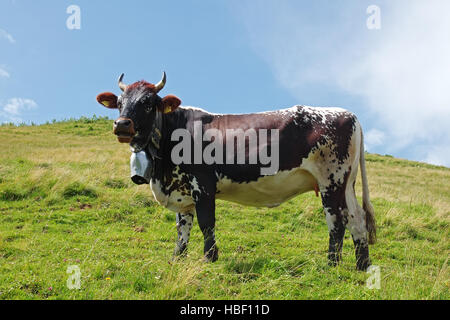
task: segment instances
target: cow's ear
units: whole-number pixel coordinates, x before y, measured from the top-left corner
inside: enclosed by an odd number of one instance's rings
[[[97,101],[104,106],[111,109],[116,109],[118,108],[117,103],[117,99],[118,99],[116,95],[112,93],[108,92],[105,92],[98,95],[97,96]]]
[[[162,102],[159,108],[158,107],[159,111],[160,111],[164,113],[169,113],[174,111],[180,106],[181,102],[181,100],[177,97],[173,95],[168,95],[163,98],[162,97]]]

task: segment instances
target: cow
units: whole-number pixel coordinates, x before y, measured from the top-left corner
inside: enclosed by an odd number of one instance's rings
[[[355,114],[340,108],[322,108],[299,105],[283,110],[246,114],[214,114],[198,108],[181,106],[181,100],[173,94],[162,97],[158,95],[166,83],[166,73],[161,79],[156,85],[143,80],[128,85],[123,82],[123,74],[119,77],[118,84],[122,92],[119,97],[109,91],[97,95],[97,101],[105,107],[118,110],[120,115],[113,125],[113,131],[120,143],[129,143],[133,153],[144,153],[150,162],[149,184],[155,200],[160,204],[176,213],[176,224],[178,235],[174,254],[175,258],[185,255],[195,214],[204,238],[204,259],[212,263],[218,259],[218,249],[215,238],[215,199],[221,199],[249,206],[275,207],[300,194],[310,191],[320,194],[329,232],[328,262],[333,267],[340,262],[344,236],[346,228],[350,231],[355,248],[357,270],[366,270],[371,264],[368,245],[376,242],[376,229],[373,206],[370,201],[364,154],[363,130]],[[265,145],[246,149],[244,155],[244,162],[219,160],[212,163],[187,161],[179,163],[173,160],[173,150],[180,143],[173,137],[181,128],[195,136],[196,125],[203,133],[213,128],[217,134],[210,142],[216,139],[232,150],[238,147],[238,140],[226,138],[231,130],[252,130],[257,133],[269,130],[277,133],[278,140],[266,141]],[[262,173],[263,164],[247,161],[263,147],[273,152],[278,150],[278,169],[270,174]],[[362,185],[362,208],[358,203],[355,193],[355,184],[359,165],[361,169]],[[208,146],[208,141],[202,141],[200,152]],[[249,145],[249,136],[244,136],[244,146]],[[196,143],[192,137],[192,146]]]

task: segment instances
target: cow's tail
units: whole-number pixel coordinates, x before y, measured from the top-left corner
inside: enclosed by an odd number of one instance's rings
[[[376,243],[376,224],[375,220],[374,209],[370,201],[369,191],[366,171],[365,162],[365,157],[363,133],[361,128],[361,136],[360,159],[360,164],[362,181],[363,197],[362,199],[363,209],[365,212],[366,221],[366,225],[368,233],[368,239],[370,245]]]

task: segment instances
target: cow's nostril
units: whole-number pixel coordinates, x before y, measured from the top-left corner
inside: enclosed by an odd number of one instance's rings
[[[131,120],[117,120],[113,123],[117,126],[126,128],[130,126],[131,124]]]

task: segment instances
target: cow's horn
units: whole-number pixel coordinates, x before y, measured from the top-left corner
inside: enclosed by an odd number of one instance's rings
[[[155,86],[155,92],[157,93],[162,89],[164,88],[166,81],[166,74],[167,73],[163,72],[163,76],[161,81],[157,84]]]
[[[127,85],[126,84],[122,82],[123,76],[124,78],[124,73],[122,73],[119,78],[118,81],[119,88],[123,91],[125,91],[127,89]]]

